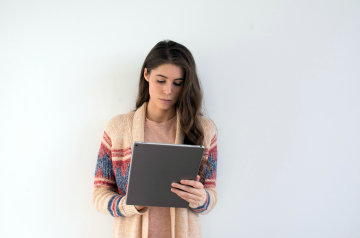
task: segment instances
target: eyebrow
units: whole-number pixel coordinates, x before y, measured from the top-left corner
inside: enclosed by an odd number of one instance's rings
[[[159,74],[155,76],[160,76],[165,78],[168,79],[166,76]],[[176,78],[178,79],[173,79],[176,80],[185,80],[182,78]]]

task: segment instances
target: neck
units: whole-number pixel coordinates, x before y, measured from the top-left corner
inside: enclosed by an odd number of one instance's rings
[[[150,99],[147,105],[146,112],[146,117],[150,120],[155,122],[160,123],[167,121],[174,117],[176,115],[176,111],[175,106],[170,107],[172,108],[166,109],[160,108],[154,103]]]

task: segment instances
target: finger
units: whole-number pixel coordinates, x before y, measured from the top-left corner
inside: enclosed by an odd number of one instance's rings
[[[201,176],[197,175],[197,181],[200,181],[200,177]]]
[[[198,203],[198,201],[191,198],[183,195],[184,194],[176,193],[178,196],[187,201],[191,203],[196,204]]]
[[[144,206],[135,206],[136,210],[140,210],[146,207]]]
[[[179,189],[183,190],[189,193],[193,194],[197,196],[200,196],[201,194],[201,189],[196,189],[192,187],[186,185],[182,185],[177,183],[173,183],[173,187]]]
[[[197,204],[199,203],[195,201],[195,200],[183,197],[184,196],[178,196],[180,197],[186,201],[193,204]]]
[[[193,186],[195,188],[199,189],[203,188],[203,184],[200,182],[192,180],[181,180],[180,182],[181,184]]]
[[[185,198],[187,199],[191,199],[195,201],[196,203],[200,202],[202,198],[202,194],[198,195],[199,196],[186,192],[185,192],[174,188],[170,190],[175,193],[179,196],[185,199]]]

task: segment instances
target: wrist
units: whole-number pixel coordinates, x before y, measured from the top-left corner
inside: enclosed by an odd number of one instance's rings
[[[193,204],[191,203],[188,205],[192,208],[195,208],[201,206],[205,203],[207,198],[207,194],[205,189],[203,189],[203,195],[201,201],[200,200],[197,204]]]

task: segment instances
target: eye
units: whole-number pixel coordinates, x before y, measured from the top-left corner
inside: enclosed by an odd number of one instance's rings
[[[181,84],[183,83],[176,84],[178,83],[174,83],[174,85],[179,86],[183,85]],[[157,80],[157,82],[161,83],[165,83],[165,81],[161,81]]]

